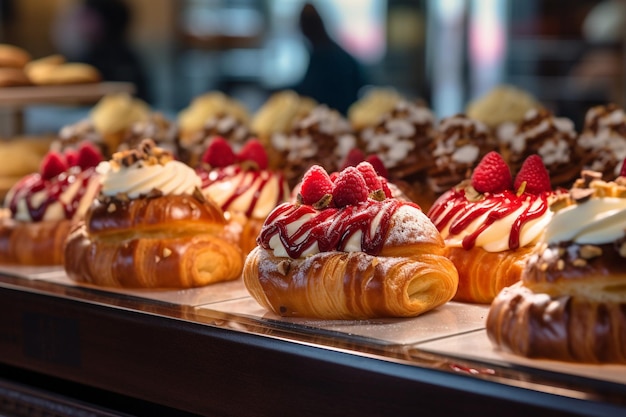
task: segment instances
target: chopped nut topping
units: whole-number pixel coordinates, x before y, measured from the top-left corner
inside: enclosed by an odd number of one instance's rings
[[[572,198],[575,202],[579,204],[589,200],[594,193],[594,190],[590,188],[573,188],[570,193]]]
[[[111,202],[107,207],[107,211],[108,213],[112,213],[116,211],[116,207],[117,208],[115,204]]]
[[[325,194],[321,199],[312,205],[314,209],[320,210],[325,208],[329,206],[332,200],[332,194]]]
[[[194,189],[192,195],[195,199],[202,203],[206,202],[206,198],[202,192],[198,187],[194,187]]]
[[[583,267],[587,265],[587,261],[586,260],[581,258],[577,258],[571,263],[576,267]]]
[[[146,198],[155,198],[163,196],[163,194],[162,190],[161,190],[154,188],[150,190],[146,196]]]
[[[162,254],[163,258],[167,258],[168,257],[172,254],[172,250],[168,248],[164,248]]]
[[[589,259],[602,255],[602,250],[600,247],[592,245],[582,245],[580,248],[580,256],[584,259]]]
[[[167,150],[157,147],[152,139],[144,139],[138,146],[136,149],[131,149],[117,152],[113,154],[111,164],[121,166],[128,167],[140,161],[144,162],[147,166],[160,164],[163,165],[174,159],[172,154]]]
[[[386,199],[386,197],[385,192],[381,189],[379,189],[375,191],[374,192],[370,193],[369,197],[376,201],[382,201]]]
[[[280,274],[284,276],[286,276],[290,270],[291,262],[290,260],[284,260],[280,262],[279,262],[277,266],[277,269]]]
[[[565,263],[563,259],[559,259],[557,262],[556,266],[559,271],[563,270],[565,267]]]

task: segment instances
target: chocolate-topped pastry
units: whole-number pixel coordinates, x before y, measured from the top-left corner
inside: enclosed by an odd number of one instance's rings
[[[209,92],[193,99],[189,106],[179,113],[177,122],[179,127],[180,145],[184,154],[181,158],[191,166],[196,166],[212,137],[219,136],[234,144],[236,148],[240,147],[250,136],[249,130],[250,116],[246,107],[238,101],[220,92]]]
[[[179,154],[178,143],[178,130],[177,126],[160,112],[156,112],[150,115],[148,119],[133,123],[124,137],[122,142],[118,148],[119,151],[122,151],[136,148],[141,143],[143,139],[152,139],[157,146],[170,152],[175,156]]]
[[[368,154],[376,154],[382,161],[389,174],[390,178],[406,180],[426,170],[432,165],[433,161],[429,151],[429,147],[435,136],[435,116],[426,106],[400,99],[391,110],[382,116],[377,124],[362,129],[359,134],[359,146]]]
[[[583,166],[584,154],[582,150],[577,144],[577,135],[572,120],[565,118],[557,118],[548,109],[531,109],[526,114],[523,120],[511,136],[501,138],[502,153],[512,170],[519,170],[524,160],[532,154],[539,154],[549,172],[553,187],[570,187]]]
[[[108,148],[104,141],[102,134],[96,130],[94,123],[89,118],[84,118],[75,123],[63,126],[59,131],[57,140],[54,140],[51,145],[51,149],[58,152],[62,152],[68,148],[72,149],[78,147],[80,143],[84,141],[95,145],[101,150],[103,154],[107,155],[112,153]]]
[[[626,363],[626,179],[622,176],[611,182],[603,181],[598,173],[583,171],[582,177],[576,181],[570,193],[553,204],[554,215],[547,226],[538,250],[528,262],[520,283],[504,289],[493,301],[487,320],[487,333],[492,342],[500,348],[519,355],[567,361],[594,363]]]
[[[433,164],[428,171],[428,185],[435,194],[440,194],[448,190],[470,176],[472,170],[487,153],[496,149],[496,142],[486,125],[481,122],[471,119],[461,113],[442,120],[438,128],[433,142],[430,147]]]
[[[616,178],[622,167],[622,162],[626,156],[626,116],[625,111],[614,104],[595,106],[587,111],[583,130],[578,139],[578,143],[590,156],[585,166],[589,169],[600,172],[606,180],[611,180]]]
[[[271,144],[282,156],[282,168],[289,184],[292,189],[302,179],[302,175],[312,166],[316,164],[323,166],[329,172],[337,171],[350,150],[356,146],[356,139],[350,124],[339,112],[324,105],[318,105],[305,116],[295,122],[290,132],[286,134],[280,133],[273,134],[271,138]]]

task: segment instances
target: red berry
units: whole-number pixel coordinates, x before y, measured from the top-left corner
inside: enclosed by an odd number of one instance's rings
[[[304,174],[300,188],[300,194],[302,197],[302,203],[308,205],[313,205],[322,199],[325,195],[333,193],[334,185],[325,169],[318,165],[314,165]]]
[[[78,166],[78,151],[71,149],[67,148],[69,149],[64,150],[63,154],[65,158],[68,167]]]
[[[202,162],[207,164],[214,168],[223,167],[234,164],[236,161],[236,157],[229,143],[223,137],[215,136],[208,146],[202,157]]]
[[[82,142],[78,150],[76,164],[83,170],[88,168],[97,166],[103,159],[103,157],[99,149],[94,145],[88,142]],[[68,162],[69,165],[69,159]]]
[[[370,163],[374,168],[378,175],[383,177],[385,178],[389,178],[389,176],[388,172],[381,159],[376,155],[371,155],[367,157],[366,161]]]
[[[472,173],[471,182],[472,186],[480,193],[484,193],[488,192],[495,193],[511,189],[512,183],[512,177],[508,166],[500,154],[492,150],[484,156]]]
[[[352,148],[349,152],[346,157],[346,158],[341,166],[340,171],[350,166],[356,166],[361,162],[365,160],[365,156],[364,152],[357,148]]]
[[[43,158],[40,169],[41,176],[45,179],[51,179],[64,172],[68,169],[67,163],[62,155],[57,152],[51,151]]]
[[[525,190],[523,191],[533,194],[538,194],[544,192],[551,191],[552,189],[548,170],[546,168],[540,156],[535,154],[528,157],[526,159],[523,163],[515,179],[514,187],[517,191],[525,181],[526,183]]]
[[[334,203],[338,207],[344,207],[350,205],[355,205],[368,199],[368,193],[367,186],[363,177],[355,167],[349,167],[340,172],[338,177],[335,183],[335,187],[332,194]]]
[[[363,177],[367,186],[368,192],[373,192],[382,188],[382,185],[378,175],[372,165],[368,162],[360,162],[356,167]]]
[[[379,176],[379,180],[381,181],[382,189],[387,199],[388,198],[393,198],[393,196],[392,192],[389,187],[388,182],[385,177]]]
[[[237,156],[238,162],[249,161],[255,162],[260,170],[265,170],[268,166],[268,157],[264,147],[257,139],[252,139],[247,141],[243,148],[239,152]]]
[[[626,157],[623,162],[621,167],[619,176],[622,177],[626,177]]]

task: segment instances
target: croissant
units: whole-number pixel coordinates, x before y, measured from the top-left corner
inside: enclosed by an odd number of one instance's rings
[[[51,151],[43,158],[39,172],[29,174],[21,178],[8,192],[5,201],[7,216],[0,219],[0,263],[15,263],[25,265],[62,265],[64,256],[63,245],[73,226],[81,220],[100,188],[99,176],[94,167],[101,160],[101,154],[87,144],[78,148],[71,166],[66,155]]]
[[[458,275],[453,263],[445,257],[443,240],[433,225],[417,206],[412,203],[390,198],[390,194],[379,200],[362,195],[362,200],[351,200],[352,196],[343,193],[343,186],[353,187],[349,181],[359,181],[356,170],[364,164],[366,172],[373,173],[373,167],[366,161],[356,167],[348,167],[337,176],[334,184],[327,184],[336,190],[335,203],[338,207],[325,206],[331,194],[324,195],[318,203],[319,182],[307,179],[321,174],[331,183],[322,167],[316,166],[310,169],[318,174],[305,174],[301,188],[300,203],[284,203],[270,213],[257,240],[259,244],[246,258],[243,273],[244,282],[249,292],[262,306],[282,316],[312,317],[326,319],[356,319],[416,316],[445,303],[451,299],[457,289]],[[307,201],[316,201],[311,206]]]
[[[473,172],[471,180],[465,180],[440,196],[429,210],[428,215],[442,235],[447,248],[446,253],[458,269],[459,285],[454,301],[489,304],[502,289],[519,281],[523,270],[552,215],[549,204],[558,198],[557,193],[551,190],[547,171],[538,155],[528,159],[516,177],[516,190],[511,187],[513,183],[509,169],[501,155],[491,151],[480,162]]]
[[[564,207],[555,207],[555,214],[547,228],[541,244],[524,269],[521,282],[502,290],[493,301],[488,314],[486,327],[488,336],[494,345],[506,351],[527,357],[591,363],[626,363],[626,231],[626,178],[621,177],[614,184],[596,180],[580,184],[570,191],[571,199]]]
[[[46,265],[61,265],[63,261],[63,246],[66,238],[69,234],[74,222],[68,219],[53,221],[29,222],[22,222],[11,219],[0,220],[0,263],[41,266]]]
[[[447,256],[455,265],[459,273],[458,289],[454,297],[455,301],[489,304],[502,289],[519,281],[523,270],[533,250],[533,246],[519,248],[515,251],[489,252],[479,247],[475,247],[468,250],[456,247],[447,248],[446,252]]]
[[[222,212],[216,205],[200,196],[180,195],[169,195],[150,198],[144,198],[125,201],[96,202],[88,213],[85,221],[73,230],[67,240],[65,248],[65,268],[69,277],[79,282],[112,287],[154,288],[158,287],[177,288],[197,287],[220,281],[239,278],[243,263],[243,257],[238,246],[223,237],[225,222]]]
[[[84,222],[71,233],[66,242],[64,266],[69,277],[79,282],[112,287],[155,288],[189,288],[239,278],[243,264],[243,256],[238,246],[229,239],[230,233],[223,212],[215,202],[204,197],[199,188],[201,182],[194,170],[179,161],[174,160],[172,154],[156,146],[152,140],[143,140],[136,149],[115,153],[111,161],[102,163],[98,168],[103,177],[101,194],[88,210]]]
[[[275,257],[268,251],[257,246],[247,257],[243,273],[244,283],[253,297],[264,307],[282,316],[316,317],[326,319],[338,319],[382,317],[406,317],[415,316],[447,302],[456,289],[456,272],[453,265],[442,255],[428,254],[412,257],[394,257],[374,256],[359,252],[325,252],[303,259],[293,260]]]

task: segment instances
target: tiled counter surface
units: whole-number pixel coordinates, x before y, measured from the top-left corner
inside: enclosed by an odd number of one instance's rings
[[[498,351],[491,346],[484,329],[488,306],[452,302],[416,318],[357,321],[328,321],[304,319],[281,318],[263,309],[248,294],[241,280],[188,290],[107,290],[79,285],[68,279],[62,268],[35,268],[2,266],[0,270],[5,279],[5,284],[14,289],[44,293],[53,289],[51,296],[66,296],[86,302],[145,311],[152,314],[205,325],[209,328],[220,327],[236,333],[261,336],[276,341],[349,354],[357,358],[367,358],[378,365],[381,360],[402,366],[402,372],[438,371],[447,376],[462,376],[465,384],[491,382],[497,397],[497,389],[518,390],[520,394],[539,393],[545,407],[566,413],[586,415],[626,413],[626,366],[612,365],[582,365],[521,358]]]

